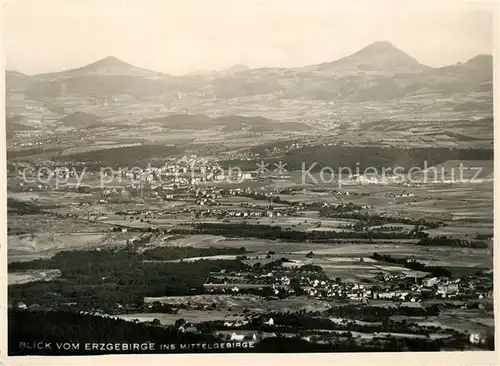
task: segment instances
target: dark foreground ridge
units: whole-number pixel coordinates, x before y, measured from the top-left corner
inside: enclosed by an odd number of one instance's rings
[[[224,341],[211,334],[197,334],[180,332],[174,326],[163,327],[147,323],[136,323],[103,316],[62,311],[12,311],[8,313],[9,329],[9,356],[30,355],[92,355],[115,354],[192,353],[241,353],[264,352],[278,353],[315,352],[389,352],[412,351],[438,351],[444,347],[459,347],[461,343],[466,345],[466,340],[397,339],[390,339],[383,343],[371,342],[365,345],[359,345],[349,337],[336,344],[324,344],[312,343],[297,337],[293,338],[273,337],[265,339],[258,343],[250,341]],[[487,345],[490,350],[493,346],[494,342],[492,336]]]

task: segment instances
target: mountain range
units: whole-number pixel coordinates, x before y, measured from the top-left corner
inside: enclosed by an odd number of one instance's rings
[[[156,97],[172,97],[182,93],[194,93],[200,99],[226,99],[265,95],[280,99],[323,100],[335,102],[366,102],[396,100],[401,98],[428,95],[434,98],[449,98],[454,95],[473,95],[477,92],[492,98],[493,80],[493,61],[491,55],[479,55],[466,62],[437,68],[426,66],[388,42],[376,42],[353,54],[331,62],[292,68],[264,68],[250,69],[242,64],[223,70],[180,76],[174,76],[137,67],[113,57],[108,57],[79,68],[58,72],[33,75],[28,75],[14,71],[6,71],[7,93],[22,93],[35,100],[40,100],[70,96],[100,96],[127,94],[136,99]]]

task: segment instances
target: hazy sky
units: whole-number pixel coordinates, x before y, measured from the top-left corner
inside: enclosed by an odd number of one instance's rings
[[[170,1],[166,2],[144,1],[109,1],[99,0],[61,3],[56,1],[18,0],[4,4],[4,44],[6,67],[31,74],[74,68],[111,55],[138,66],[173,74],[180,74],[202,70],[223,68],[240,63],[253,67],[272,66],[297,66],[331,61],[350,54],[375,41],[389,41],[425,65],[440,66],[468,60],[478,54],[493,54],[493,21],[492,4],[456,3],[450,0],[440,3],[393,3],[380,0],[370,4],[364,1],[354,1],[346,8],[346,1],[286,0]]]

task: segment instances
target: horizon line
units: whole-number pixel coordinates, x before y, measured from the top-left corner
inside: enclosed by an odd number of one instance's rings
[[[479,53],[471,57],[465,61],[457,61],[454,63],[436,67],[422,64],[415,58],[388,41],[375,41],[354,52],[336,59],[335,60],[325,61],[309,64],[293,66],[261,66],[253,67],[241,62],[234,63],[220,69],[212,69],[200,70],[179,74],[159,71],[132,64],[122,58],[112,55],[105,56],[80,66],[68,68],[57,71],[50,71],[31,74],[26,73],[17,69],[9,68],[5,68],[5,72],[16,72],[31,77],[50,74],[66,72],[80,69],[107,59],[114,59],[133,67],[160,74],[166,76],[174,76],[178,77],[199,75],[203,73],[220,72],[232,67],[241,65],[247,67],[246,71],[264,69],[293,69],[326,64],[338,61],[351,56],[371,46],[384,43],[406,54],[415,60],[421,65],[433,69],[438,69],[450,66],[467,63],[475,58],[483,56],[493,57],[493,54],[485,53]]]

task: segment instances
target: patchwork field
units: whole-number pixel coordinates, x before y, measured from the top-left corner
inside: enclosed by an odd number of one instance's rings
[[[130,321],[135,321],[137,320],[142,322],[151,321],[158,319],[162,325],[172,325],[177,321],[175,320],[183,319],[188,322],[194,323],[194,324],[205,321],[222,320],[231,321],[235,321],[244,319],[244,316],[232,313],[226,310],[225,311],[199,310],[184,310],[180,309],[176,314],[156,313],[139,313],[116,315],[119,318]]]
[[[19,273],[8,273],[8,285],[16,284],[20,284],[37,281],[50,281],[54,280],[60,276],[61,274],[60,270],[55,269],[53,270],[43,270],[45,271],[37,270],[27,271]]]
[[[146,304],[150,304],[156,301],[162,303],[175,305],[184,304],[188,302],[192,305],[209,305],[216,304],[217,309],[226,309],[230,308],[232,313],[241,313],[245,309],[249,309],[253,312],[262,313],[273,311],[290,311],[295,312],[302,309],[309,311],[323,311],[332,307],[328,301],[322,301],[305,297],[292,297],[276,300],[271,299],[265,301],[260,297],[249,295],[208,295],[181,296],[159,297],[147,297],[143,299]]]
[[[493,312],[489,311],[450,309],[446,309],[437,316],[425,317],[412,317],[411,321],[417,322],[420,326],[437,326],[455,329],[462,332],[477,333],[484,336],[489,332],[493,331],[494,327],[494,319]],[[396,316],[392,316],[391,319],[398,321],[402,320],[406,317]]]

